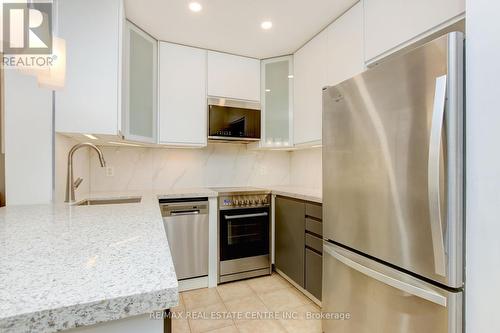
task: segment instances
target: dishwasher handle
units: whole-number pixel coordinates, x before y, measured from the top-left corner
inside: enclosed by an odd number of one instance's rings
[[[170,215],[173,216],[177,216],[192,215],[196,215],[200,214],[200,210],[198,209],[196,210],[185,210],[175,211],[171,211]]]

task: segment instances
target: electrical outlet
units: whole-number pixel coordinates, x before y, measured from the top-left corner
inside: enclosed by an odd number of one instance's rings
[[[108,166],[104,169],[106,169],[106,176],[110,177],[114,176],[114,168],[112,166]]]

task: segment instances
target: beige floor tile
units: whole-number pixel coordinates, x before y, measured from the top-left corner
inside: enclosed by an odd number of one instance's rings
[[[296,318],[286,318],[280,319],[280,324],[285,328],[288,333],[321,333],[322,331],[321,320],[315,318],[307,315],[310,313],[318,313],[319,311],[318,307],[312,304],[309,304],[295,308],[287,310],[296,314]]]
[[[171,312],[175,312],[177,313],[186,311],[185,310],[185,308],[181,292],[179,295],[179,304],[177,306],[170,309]]]
[[[189,333],[191,332],[190,329],[187,319],[172,319],[172,332],[175,333]]]
[[[310,301],[301,293],[294,288],[286,288],[270,292],[259,294],[259,296],[262,300],[266,307],[273,311],[279,311],[292,308],[295,308],[303,305],[310,304]]]
[[[238,329],[240,333],[286,333],[286,331],[277,321],[271,320],[250,320],[252,321],[238,322],[236,324]]]
[[[231,326],[234,324],[232,319],[226,319],[227,317],[218,318],[213,316],[222,315],[228,311],[226,309],[223,303],[217,303],[204,307],[191,310],[191,318],[188,319],[191,330],[192,333],[197,333],[206,332],[220,328]]]
[[[281,289],[287,288],[291,286],[289,283],[277,274],[272,274],[274,275],[262,277],[249,280],[246,281],[249,286],[257,293],[264,293]]]
[[[190,290],[192,291],[183,292],[182,295],[184,306],[186,310],[190,310],[196,308],[205,307],[214,304],[222,302],[216,289],[217,288],[202,288],[204,289]]]
[[[246,297],[238,299],[233,300],[229,302],[225,302],[227,309],[231,312],[238,313],[233,315],[235,321],[239,321],[252,320],[252,318],[255,318],[255,313],[260,312],[269,312],[265,305],[257,295],[253,294],[253,295]]]
[[[233,300],[253,295],[254,293],[252,289],[248,285],[245,281],[240,281],[238,282],[228,283],[217,286],[217,290],[220,296],[224,302]]]
[[[238,329],[233,325],[234,326],[229,326],[218,329],[212,330],[206,333],[238,333]]]

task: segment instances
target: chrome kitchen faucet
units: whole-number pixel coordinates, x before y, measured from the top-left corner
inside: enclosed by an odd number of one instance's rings
[[[73,154],[79,149],[83,147],[88,147],[92,148],[97,152],[99,159],[101,167],[105,167],[106,163],[104,159],[104,156],[102,152],[98,147],[91,143],[79,143],[72,147],[68,153],[67,172],[67,178],[66,189],[65,202],[71,203],[75,202],[75,189],[82,183],[83,179],[79,177],[75,182],[73,176]]]

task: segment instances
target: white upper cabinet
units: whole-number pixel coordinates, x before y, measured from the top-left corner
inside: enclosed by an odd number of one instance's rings
[[[159,144],[165,144],[193,146],[205,146],[207,142],[207,100],[206,91],[207,51],[205,50],[168,43],[161,42],[159,56]]]
[[[292,147],[292,126],[293,104],[293,63],[292,56],[286,56],[262,61],[262,81],[261,85],[262,89],[262,117],[263,121],[261,147]]]
[[[208,51],[208,96],[222,97],[255,101],[260,101],[260,61],[256,59],[222,53],[218,52]]]
[[[465,10],[465,0],[421,0],[417,1],[411,0],[364,0],[365,20],[365,60],[370,63],[376,58],[380,58],[399,49],[404,47],[418,39],[427,35],[451,23],[462,15]]]
[[[55,103],[55,130],[59,132],[74,133],[87,133],[113,135],[119,134],[121,105],[120,101],[121,83],[121,34],[124,18],[121,0],[64,0],[57,2],[58,35],[66,40],[67,63],[66,72],[66,80],[64,89],[56,92]]]
[[[293,132],[295,145],[312,144],[320,143],[322,134],[322,88],[327,85],[328,81],[327,76],[327,32],[324,30],[294,54],[294,101]]]
[[[130,140],[144,142],[156,143],[157,139],[157,116],[158,112],[157,103],[157,94],[158,52],[157,48],[158,42],[131,23],[127,21],[124,37],[124,62],[123,83],[124,93],[123,132],[125,139]]]
[[[293,129],[294,135],[294,145],[304,146],[320,144],[322,139],[322,89],[326,86],[337,84],[358,74],[364,70],[363,17],[363,9],[362,2],[359,2],[294,54],[294,125]]]
[[[363,9],[362,2],[361,1],[330,25],[327,29],[327,41],[328,45],[327,56],[327,75],[328,85],[335,85],[356,75],[364,71],[365,67],[364,62],[363,25]]]

